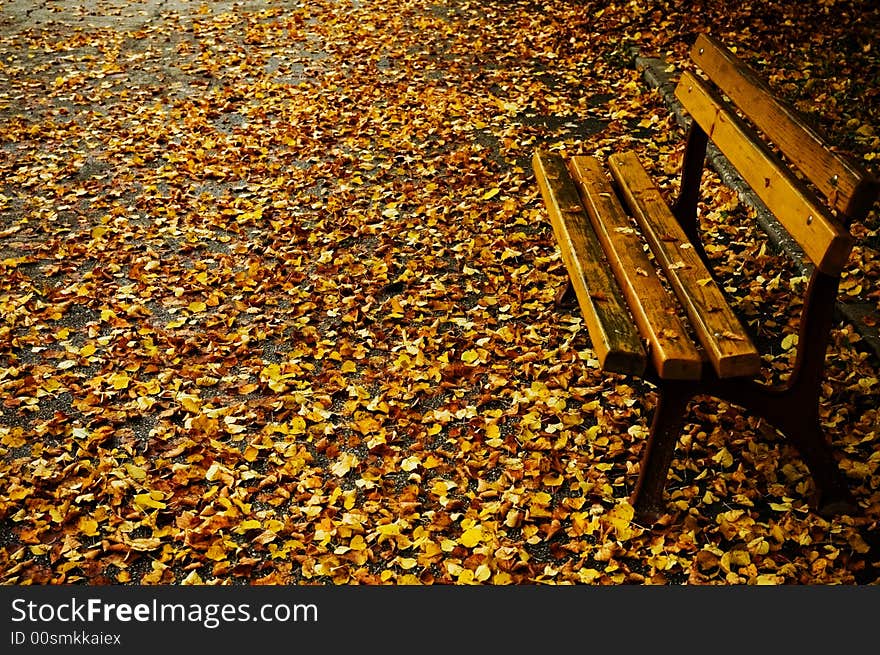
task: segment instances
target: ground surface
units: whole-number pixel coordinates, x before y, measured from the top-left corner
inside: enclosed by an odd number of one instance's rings
[[[655,398],[648,385],[599,372],[578,312],[553,303],[566,278],[527,160],[536,146],[599,155],[633,147],[671,194],[682,136],[664,105],[632,66],[631,47],[683,66],[695,33],[708,28],[758,69],[842,148],[870,167],[878,158],[877,11],[866,2],[758,3],[217,1],[16,1],[0,3],[0,476],[0,580],[5,583],[621,584],[876,583],[880,498],[876,360],[846,322],[835,329],[823,399],[823,422],[860,503],[861,514],[824,521],[806,505],[812,484],[800,459],[769,427],[707,398],[695,404],[670,474],[668,515],[654,528],[633,524],[628,498]],[[783,259],[761,248],[760,235],[726,220],[746,210],[711,178],[704,216],[713,255],[759,341],[768,348],[767,377],[783,377],[791,363],[800,280]],[[877,307],[877,213],[852,229],[860,241],[842,287],[847,300]]]

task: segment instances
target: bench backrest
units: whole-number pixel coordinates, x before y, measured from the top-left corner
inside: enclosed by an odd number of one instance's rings
[[[700,34],[693,47],[690,57],[706,77],[717,86],[717,90],[693,72],[682,73],[675,95],[693,119],[715,144],[795,240],[818,269],[829,275],[839,275],[846,265],[853,243],[847,227],[850,221],[864,218],[877,198],[880,186],[875,178],[852,161],[829,148],[821,137],[803,121],[797,112],[775,97],[757,75],[714,38]],[[808,184],[767,145],[772,143],[812,185]],[[752,123],[753,127],[740,117],[740,113]]]

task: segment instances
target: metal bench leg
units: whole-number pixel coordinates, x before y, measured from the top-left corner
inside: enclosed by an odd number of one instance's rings
[[[808,467],[816,488],[816,493],[813,502],[817,512],[826,518],[839,514],[853,514],[857,506],[845,480],[833,457],[832,451],[819,424],[818,419],[808,422],[798,420],[799,425],[789,427],[784,433],[795,447]]]
[[[555,305],[560,308],[568,308],[577,306],[577,297],[572,283],[570,279],[567,279],[563,287],[558,290],[555,296],[554,301]]]
[[[832,449],[821,427],[818,408],[820,395],[819,378],[815,373],[810,374],[812,366],[803,367],[789,388],[770,390],[755,384],[747,385],[718,382],[712,393],[746,409],[750,413],[765,419],[793,446],[808,468],[816,489],[815,497],[811,500],[817,512],[826,517],[838,514],[851,514],[857,509],[857,505],[842,473],[835,461]]]
[[[852,513],[857,507],[843,475],[836,464],[832,450],[821,428],[819,413],[822,381],[824,377],[826,351],[829,343],[839,279],[816,271],[811,277],[805,299],[798,345],[798,355],[787,387],[778,397],[771,394],[761,396],[756,409],[780,430],[796,448],[809,469],[816,487],[816,496],[813,501],[818,513],[827,516],[839,513]]]
[[[631,500],[637,521],[650,524],[655,522],[665,510],[663,498],[665,484],[675,448],[682,430],[689,402],[693,394],[691,387],[675,383],[665,383],[660,386],[658,401],[652,421],[650,432],[641,462],[639,476]]]
[[[840,513],[854,513],[857,505],[839,468],[836,464],[832,450],[821,428],[819,409],[821,394],[821,383],[824,377],[826,352],[829,340],[838,290],[839,278],[826,275],[816,271],[811,277],[806,297],[799,340],[799,349],[789,388],[790,411],[779,417],[778,426],[800,452],[812,475],[817,491],[814,501],[817,511],[824,516]]]
[[[752,411],[764,417],[777,428],[796,450],[808,468],[816,489],[813,504],[819,514],[827,517],[837,514],[852,514],[857,506],[844,477],[836,463],[832,449],[822,429],[818,413],[818,385],[797,384],[778,396],[768,395],[757,398],[748,406]]]

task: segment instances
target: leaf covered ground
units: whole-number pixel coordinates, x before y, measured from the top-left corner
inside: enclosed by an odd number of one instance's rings
[[[452,1],[322,0],[5,2],[0,18],[0,581],[6,584],[870,584],[878,582],[880,497],[876,360],[847,323],[835,327],[822,403],[823,423],[860,504],[860,515],[823,520],[807,506],[812,483],[801,460],[767,425],[707,397],[695,403],[670,472],[667,515],[657,527],[634,524],[628,501],[656,396],[646,383],[599,372],[578,310],[553,302],[567,278],[528,163],[535,147],[599,155],[632,147],[671,195],[683,137],[667,108],[632,65],[633,46],[683,67],[695,34],[708,29],[745,58],[842,148],[874,170],[880,157],[877,34],[880,12],[871,2]],[[767,377],[783,377],[791,364],[802,279],[751,230],[727,220],[748,211],[710,175],[703,209],[710,253],[767,352]],[[880,304],[877,214],[852,228],[859,241],[843,284],[846,297]]]

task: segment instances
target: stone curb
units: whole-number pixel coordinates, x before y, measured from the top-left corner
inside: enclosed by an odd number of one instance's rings
[[[754,209],[759,226],[768,236],[773,246],[788,255],[798,268],[801,274],[808,275],[812,272],[812,266],[807,260],[802,250],[716,147],[710,142],[707,149],[707,161],[723,182],[736,192],[741,202]],[[673,93],[679,73],[662,58],[642,56],[635,48],[631,53],[636,67],[650,86],[658,91],[684,131],[689,127],[691,119]],[[872,351],[875,358],[880,362],[880,330],[871,326],[880,324],[875,308],[871,303],[857,302],[842,302],[838,300],[836,307],[839,318],[852,324],[866,346]]]

